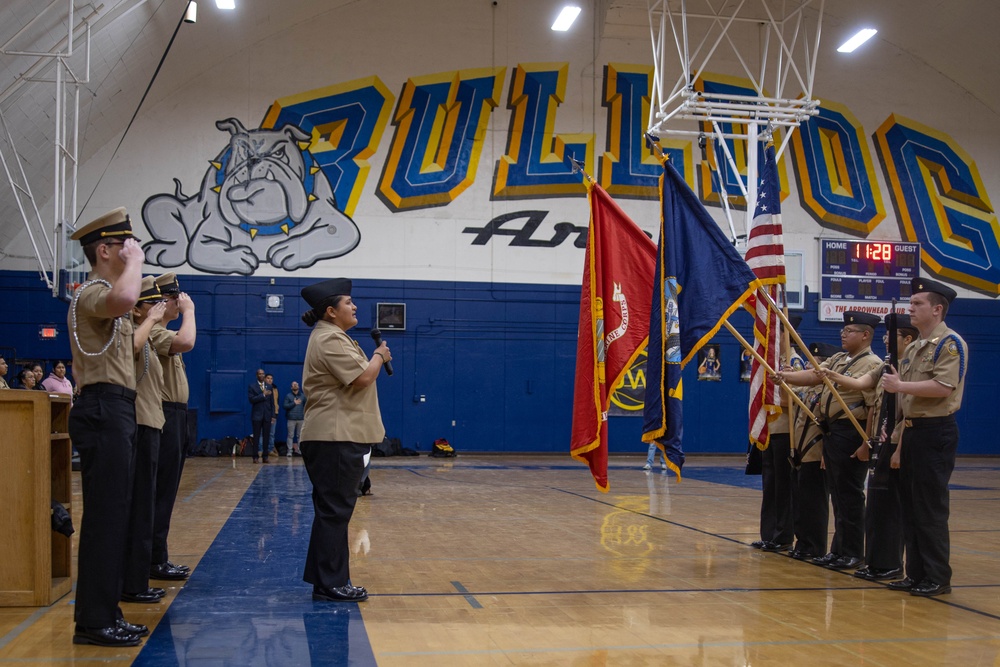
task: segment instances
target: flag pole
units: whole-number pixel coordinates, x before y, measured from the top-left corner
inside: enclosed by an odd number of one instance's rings
[[[588,189],[597,182],[584,170],[585,163],[578,160],[571,154],[571,155],[566,156],[566,160],[570,163],[573,174],[580,173],[582,174],[586,183]]]
[[[791,325],[786,316],[765,290],[758,289],[756,293],[766,300],[770,307],[775,309],[783,324],[794,338],[806,356],[813,368],[819,368],[820,364],[813,356],[798,334]],[[868,436],[866,431],[860,424],[832,382],[826,377],[822,375],[822,381],[839,403],[845,414],[862,438],[867,442]]]
[[[770,375],[775,375],[776,371],[767,362],[733,326],[732,326],[727,319],[722,322],[730,332]],[[795,392],[794,393],[783,380],[779,382],[783,388],[787,390],[789,395],[805,412],[814,423],[819,424],[819,420],[817,418]]]

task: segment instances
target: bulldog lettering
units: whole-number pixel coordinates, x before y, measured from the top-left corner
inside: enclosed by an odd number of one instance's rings
[[[311,138],[299,128],[288,124],[281,128],[248,130],[235,118],[216,122],[217,128],[230,133],[229,145],[212,161],[197,195],[185,197],[180,181],[174,179],[176,193],[155,195],[145,202],[141,216],[153,239],[143,246],[147,263],[164,267],[176,267],[185,263],[207,273],[252,275],[263,262],[288,271],[309,267],[321,260],[335,258],[351,252],[360,243],[360,232],[352,219],[338,209],[330,183],[309,152],[299,146]]]

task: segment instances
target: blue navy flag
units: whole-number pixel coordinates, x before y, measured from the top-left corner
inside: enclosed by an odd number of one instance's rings
[[[673,166],[667,161],[661,181],[661,219],[650,323],[643,435],[644,442],[657,442],[678,476],[683,463],[681,402],[683,394],[680,371],[713,336],[727,318],[751,296],[761,283]]]

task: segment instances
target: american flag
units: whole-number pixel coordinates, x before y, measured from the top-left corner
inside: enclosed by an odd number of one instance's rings
[[[786,283],[780,207],[780,187],[773,145],[766,147],[764,163],[758,186],[758,198],[750,231],[745,259],[750,268],[765,286],[761,288],[767,290],[772,302],[778,303],[778,285]],[[768,417],[780,413],[780,388],[770,380],[764,367],[754,358],[751,368],[749,419],[749,438],[760,449],[766,449],[769,443]],[[753,297],[748,302],[754,313],[754,334],[756,351],[773,369],[778,367],[780,340],[780,325],[777,313],[770,309],[764,299]]]

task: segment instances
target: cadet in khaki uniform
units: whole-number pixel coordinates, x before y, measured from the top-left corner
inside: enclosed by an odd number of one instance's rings
[[[350,583],[348,525],[358,497],[358,489],[372,445],[383,441],[385,431],[381,418],[375,381],[383,365],[391,360],[390,350],[383,341],[369,360],[346,332],[357,324],[356,308],[351,298],[351,280],[339,278],[304,287],[301,295],[312,308],[301,316],[307,326],[316,326],[310,336],[304,362],[303,391],[309,398],[305,411],[300,448],[313,488],[314,518],[303,579],[313,585],[313,600],[356,602],[367,599],[367,591]]]
[[[139,298],[143,253],[132,233],[131,222],[124,208],[118,208],[76,231],[71,238],[80,242],[93,271],[76,291],[68,313],[74,374],[81,392],[71,408],[68,431],[80,455],[83,509],[78,555],[78,578],[74,613],[76,624],[73,643],[106,646],[136,646],[149,629],[123,621],[118,605],[122,592],[123,563],[129,515],[133,448],[136,433],[133,328],[129,313]]]
[[[152,551],[149,572],[151,578],[165,580],[184,580],[190,575],[190,568],[184,565],[175,565],[169,560],[168,543],[169,528],[186,454],[184,445],[187,434],[187,404],[189,397],[189,388],[182,354],[193,349],[197,334],[194,301],[181,291],[175,274],[171,272],[157,277],[155,283],[166,300],[166,313],[162,323],[155,324],[150,335],[150,342],[162,365],[164,378],[163,407],[165,421],[161,441],[158,465]],[[179,331],[168,330],[164,324],[183,317]]]
[[[822,468],[823,432],[795,403],[792,407],[795,423],[796,440],[791,443],[793,518],[795,545],[788,555],[798,560],[810,560],[826,553],[829,521],[829,495],[826,479]],[[839,348],[825,343],[813,343],[809,349],[814,358],[821,362],[830,356],[839,353]],[[822,391],[819,386],[811,386],[799,395],[802,400],[815,414]]]
[[[892,462],[899,467],[904,540],[906,547],[906,578],[889,584],[890,588],[907,591],[917,596],[934,596],[951,592],[951,584],[948,483],[954,467],[959,435],[954,414],[961,406],[968,363],[968,350],[965,341],[944,322],[950,304],[957,294],[954,290],[939,282],[922,278],[912,280],[909,313],[911,322],[919,331],[919,338],[908,346],[898,374],[890,373],[883,377],[884,390],[898,394],[903,420],[899,428],[900,444]]]
[[[143,277],[139,301],[132,311],[133,320],[136,326],[134,335],[135,369],[137,390],[136,405],[137,436],[134,458],[135,462],[132,491],[132,503],[125,560],[122,600],[126,602],[157,603],[166,594],[163,588],[149,588],[149,566],[152,547],[153,515],[156,492],[156,480],[161,431],[164,421],[162,405],[163,375],[159,359],[151,350],[148,340],[151,329],[164,317],[165,307],[164,300],[152,277]]]
[[[816,564],[838,569],[856,568],[862,564],[864,555],[864,484],[867,473],[867,464],[856,456],[860,448],[868,446],[856,429],[828,387],[824,386],[819,402],[817,417],[824,421],[823,460],[834,513],[835,530],[830,552],[811,561]],[[881,360],[871,352],[870,347],[874,331],[880,320],[878,316],[856,311],[844,312],[845,325],[841,332],[842,351],[821,364],[821,368],[853,377],[863,375],[880,364]],[[856,419],[863,424],[867,418],[868,409],[874,402],[874,390],[863,392],[847,390],[838,392]],[[816,385],[822,382],[820,375],[811,371],[784,374],[786,381],[796,384]]]
[[[861,377],[853,378],[829,372],[828,377],[839,385],[858,390],[876,388],[876,402],[869,414],[868,426],[869,442],[886,440],[882,444],[877,467],[869,478],[865,522],[865,557],[866,565],[855,572],[854,576],[874,581],[900,578],[902,571],[903,543],[898,470],[890,468],[890,459],[898,446],[898,433],[893,433],[898,415],[887,415],[887,433],[883,435],[881,431],[880,419],[884,393],[881,381],[887,367],[883,364]],[[897,315],[897,348],[901,354],[917,336],[908,315]],[[858,459],[869,461],[869,451],[859,449]],[[888,332],[884,340],[888,348]]]

